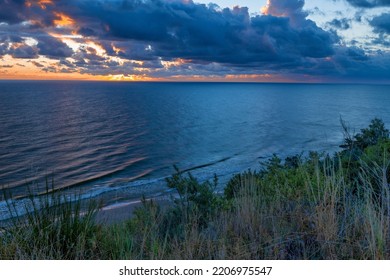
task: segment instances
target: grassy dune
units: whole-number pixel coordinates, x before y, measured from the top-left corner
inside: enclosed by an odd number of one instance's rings
[[[368,128],[353,136],[347,135],[341,151],[333,155],[310,153],[306,157],[297,155],[282,160],[275,156],[269,160],[257,171],[248,171],[234,176],[226,186],[224,195],[218,195],[213,191],[217,183],[217,178],[212,182],[199,182],[191,174],[178,171],[167,180],[168,187],[176,189],[179,195],[168,208],[147,200],[135,212],[132,219],[113,225],[98,225],[93,218],[99,208],[93,202],[82,216],[80,203],[70,202],[64,203],[62,198],[52,199],[55,203],[29,213],[26,219],[15,219],[12,226],[5,229],[0,241],[0,259],[7,259],[390,259],[390,202],[389,181],[390,147],[389,132],[380,120],[374,119]]]

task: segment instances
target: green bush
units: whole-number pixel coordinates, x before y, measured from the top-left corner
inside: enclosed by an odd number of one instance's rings
[[[358,188],[366,180],[360,176],[362,168],[364,168],[369,172],[377,173],[378,166],[386,167],[385,156],[388,155],[389,130],[385,128],[383,121],[375,117],[367,128],[361,129],[360,133],[350,137],[345,125],[343,125],[345,132],[349,136],[345,138],[344,144],[340,146],[344,149],[335,155],[339,161],[345,175],[352,185],[356,192],[359,192]],[[378,180],[374,180],[372,176],[371,177],[370,182],[378,187],[375,188],[379,190]],[[384,174],[389,171],[384,170]]]
[[[190,215],[196,213],[199,215],[199,221],[202,226],[206,225],[211,218],[221,206],[221,199],[215,192],[218,182],[217,176],[215,174],[213,182],[207,181],[200,183],[189,171],[186,175],[181,172],[175,166],[175,173],[171,177],[166,179],[167,185],[170,188],[176,190],[179,196],[180,197],[174,200],[177,208],[174,215],[179,216],[184,224],[188,223]]]
[[[224,194],[227,200],[235,199],[242,189],[250,185],[255,186],[255,188],[259,189],[258,182],[259,184],[260,175],[258,172],[249,170],[242,173],[236,174],[229,180],[224,190]]]
[[[369,124],[368,128],[361,129],[361,132],[351,137],[347,130],[346,124],[342,123],[347,136],[344,140],[344,143],[339,146],[347,150],[356,150],[362,151],[369,146],[373,146],[377,144],[383,140],[389,139],[389,130],[385,128],[384,122],[381,119],[375,118]]]

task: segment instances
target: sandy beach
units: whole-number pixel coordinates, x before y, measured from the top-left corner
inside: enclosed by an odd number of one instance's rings
[[[134,212],[137,208],[142,207],[142,201],[136,200],[137,201],[132,201],[120,203],[104,207],[97,212],[96,221],[101,224],[110,225],[122,222],[134,216]],[[173,203],[172,198],[167,196],[162,196],[160,197],[156,197],[147,199],[147,201],[152,200],[157,203],[161,206],[167,206]]]

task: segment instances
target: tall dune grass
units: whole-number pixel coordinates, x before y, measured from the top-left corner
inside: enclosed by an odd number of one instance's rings
[[[98,245],[100,226],[95,223],[94,217],[98,210],[98,204],[94,201],[90,201],[85,206],[81,200],[72,200],[68,197],[55,192],[48,192],[44,195],[38,197],[30,196],[25,204],[25,214],[20,214],[14,200],[8,196],[8,207],[9,211],[13,216],[3,230],[0,239],[0,259],[77,259],[96,258],[100,256]],[[47,189],[48,191],[48,182],[46,182]]]

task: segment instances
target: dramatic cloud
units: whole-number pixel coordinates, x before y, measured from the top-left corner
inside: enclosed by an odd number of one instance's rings
[[[84,17],[79,23],[79,30],[103,40],[107,39],[120,41],[127,40],[127,43],[116,43],[122,49],[118,54],[125,58],[142,59],[154,59],[161,57],[167,61],[178,57],[194,61],[215,62],[237,65],[283,61],[299,60],[303,57],[324,57],[332,54],[333,35],[328,33],[316,26],[314,22],[306,19],[307,14],[302,11],[304,1],[289,1],[287,6],[284,1],[270,1],[266,10],[267,15],[250,18],[247,8],[219,9],[218,7],[195,4],[191,1],[120,1],[107,3],[95,2],[84,2],[77,13],[82,13]],[[104,43],[107,52],[112,53],[112,48],[110,44]],[[101,21],[97,24],[93,16],[97,17]]]
[[[380,15],[373,18],[370,22],[370,24],[373,28],[378,37],[371,42],[376,45],[381,45],[386,47],[390,47],[390,13],[385,13]]]
[[[334,29],[346,30],[351,28],[350,20],[344,18],[329,20],[324,29],[308,18],[309,14],[304,8],[305,2],[301,0],[269,0],[259,15],[250,15],[247,7],[222,8],[214,4],[207,5],[194,3],[190,0],[59,0],[55,1],[45,0],[0,0],[0,58],[8,55],[14,59],[30,59],[35,67],[44,71],[55,73],[82,73],[94,75],[115,75],[151,77],[201,76],[258,75],[282,74],[287,75],[314,75],[331,79],[335,77],[352,77],[351,73],[363,76],[368,69],[374,73],[389,70],[390,65],[384,64],[389,53],[381,53],[381,60],[377,59],[378,55],[373,52],[368,54],[361,48],[346,46]],[[389,13],[372,18],[370,22],[383,46],[389,32]],[[389,1],[350,1],[351,5],[363,7],[387,6]],[[41,63],[42,59],[50,60],[50,63]]]
[[[302,0],[285,1],[281,0],[267,0],[267,6],[262,9],[263,14],[289,18],[293,23],[297,25],[302,24],[306,17],[307,17],[307,13],[303,11],[303,7],[306,1]]]
[[[347,0],[350,4],[356,7],[367,8],[382,7],[386,6],[390,6],[390,0]]]
[[[375,27],[374,28],[374,31],[378,33],[385,33],[390,34],[390,13],[387,13],[373,18],[370,22],[371,26]]]
[[[0,23],[5,22],[10,24],[14,24],[22,22],[25,18],[26,10],[25,1],[23,0],[0,0]]]
[[[9,54],[14,58],[31,59],[38,58],[38,52],[37,48],[31,46],[25,43],[20,43],[22,44],[14,44],[10,49],[8,53]]]
[[[49,58],[53,58],[70,57],[73,53],[72,49],[66,45],[66,44],[59,40],[53,37],[49,36],[44,36],[39,38],[39,43],[38,41],[37,47],[39,50],[39,54],[45,56]]]

